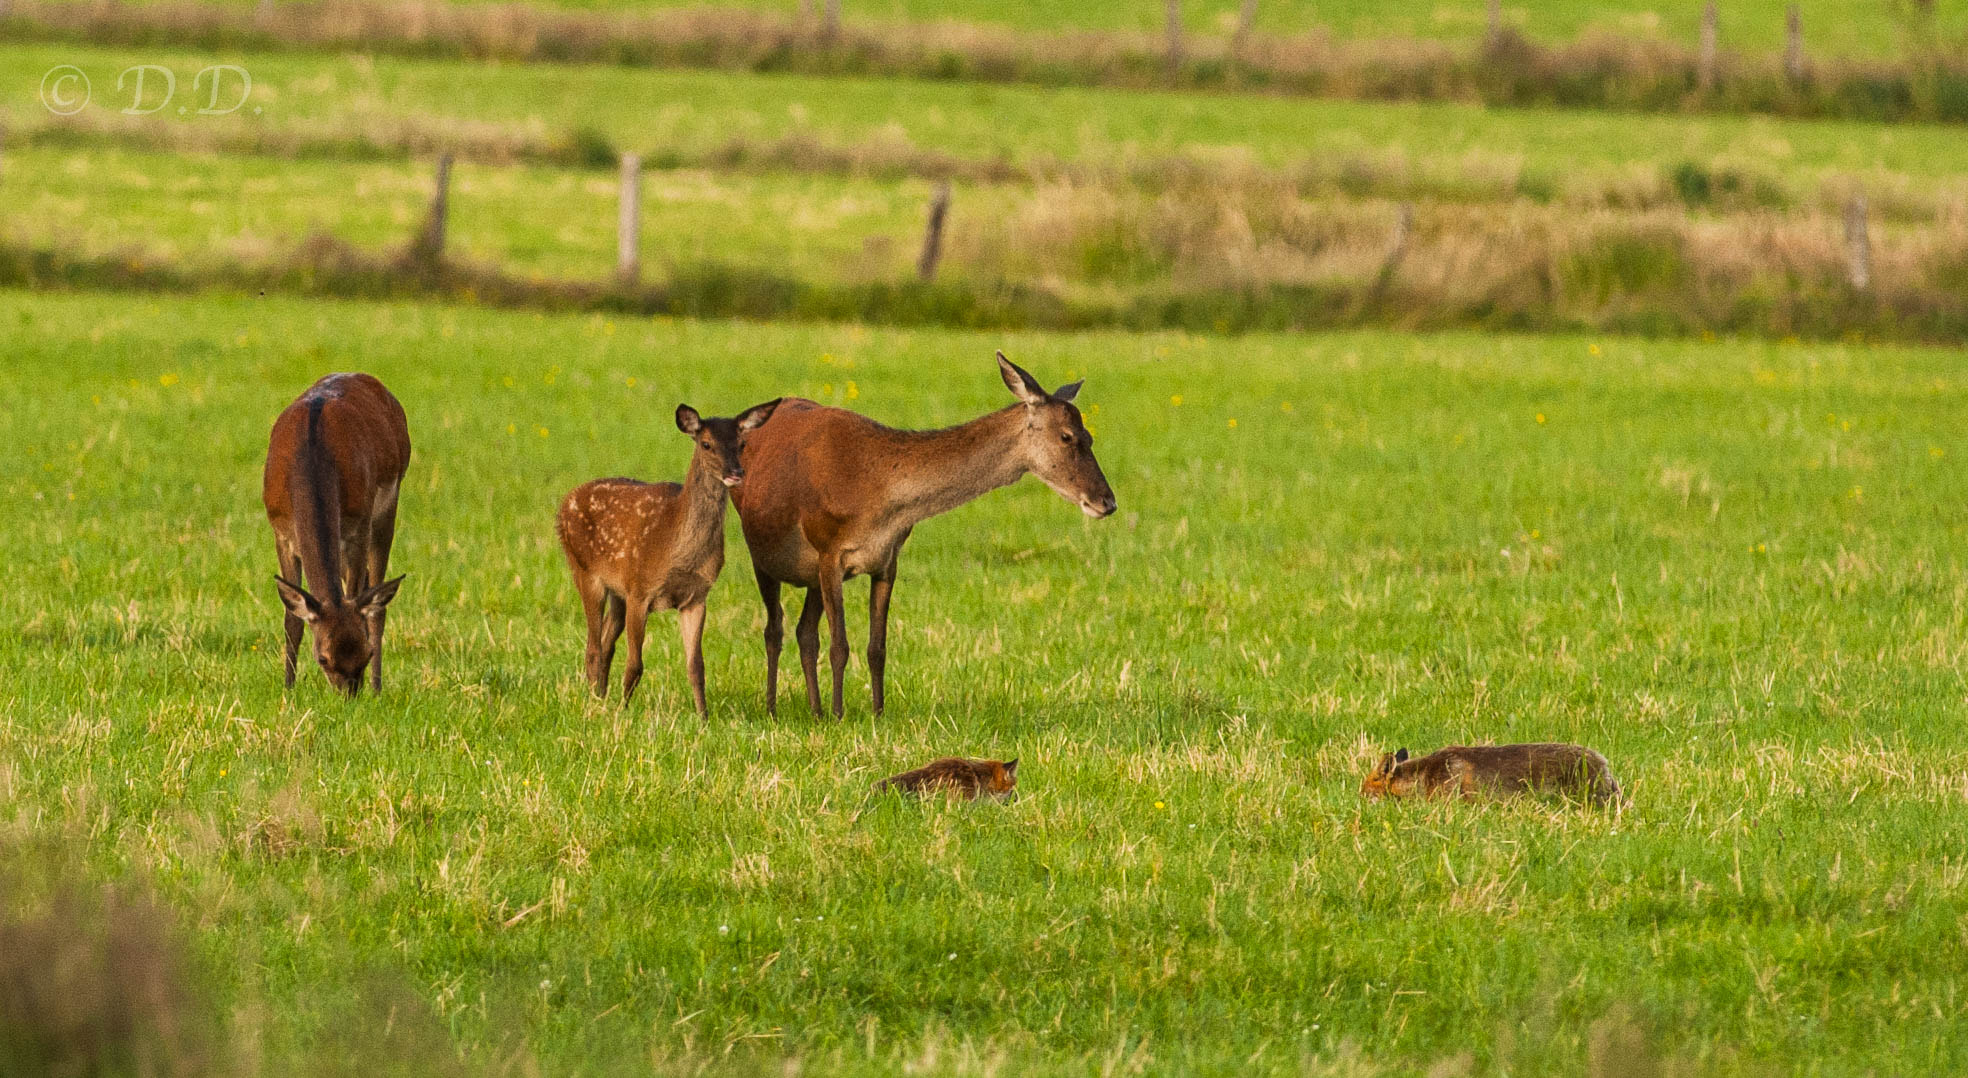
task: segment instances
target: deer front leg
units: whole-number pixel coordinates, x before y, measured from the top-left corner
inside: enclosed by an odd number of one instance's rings
[[[387,579],[387,569],[395,528],[396,506],[393,504],[374,522],[367,551],[367,566],[368,578],[363,587],[372,587]],[[368,626],[372,644],[371,675],[371,691],[380,695],[382,689],[383,643],[387,614],[387,605],[376,611]]]
[[[869,635],[866,656],[872,687],[873,713],[879,717],[885,709],[884,682],[887,624],[890,598],[894,580],[894,566],[871,578]]]
[[[285,688],[291,690],[295,684],[297,655],[306,624],[290,612],[283,613],[284,645],[283,651],[284,681]],[[277,537],[277,557],[287,580],[295,584],[302,584],[302,566],[298,556],[291,551],[286,543]]]
[[[627,605],[626,626],[628,649],[624,680],[624,707],[628,705],[643,674],[644,666],[642,653],[649,606],[648,600],[639,600]]]
[[[784,629],[783,625],[784,617],[781,595],[782,587],[780,582],[755,569],[755,576],[766,611],[764,638],[766,653],[766,702],[768,715],[776,715],[776,705],[778,666],[783,644]]]
[[[685,654],[687,670],[696,708],[700,718],[708,719],[701,640],[706,614],[706,605],[702,600],[679,609],[679,629]]]
[[[843,713],[843,692],[844,676],[849,657],[844,614],[843,575],[838,561],[823,558],[820,569],[820,587],[823,606],[829,625],[829,654],[832,689],[832,715],[839,719]]]

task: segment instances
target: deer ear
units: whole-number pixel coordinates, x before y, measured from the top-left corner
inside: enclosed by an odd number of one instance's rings
[[[1028,404],[1036,404],[1044,402],[1048,396],[1034,377],[1010,361],[1000,350],[996,355],[1002,377],[1006,385],[1017,398]]]
[[[679,404],[675,416],[676,425],[680,431],[693,436],[700,431],[702,426],[701,417],[695,409],[686,404]]]
[[[771,401],[756,405],[742,413],[737,420],[737,426],[742,431],[752,431],[764,425],[768,420],[783,398],[776,398]]]
[[[284,607],[289,614],[307,623],[317,622],[321,614],[321,605],[316,599],[298,585],[292,583],[277,574],[275,578],[278,591]]]
[[[1394,755],[1394,762],[1399,763],[1409,760],[1409,754],[1408,750],[1400,747]]]
[[[1084,379],[1060,387],[1051,394],[1053,399],[1062,403],[1070,403],[1074,400],[1084,384]]]
[[[1015,757],[1005,763],[1004,769],[1008,777],[1015,778],[1019,759]]]
[[[396,595],[405,577],[400,576],[374,586],[358,596],[354,603],[366,617],[378,617],[387,605]]]

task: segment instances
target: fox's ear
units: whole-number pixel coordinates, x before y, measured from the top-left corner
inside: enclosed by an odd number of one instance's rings
[[[1396,763],[1406,762],[1409,758],[1409,754],[1408,750],[1404,748],[1399,748],[1393,757]]]
[[[1018,758],[1014,757],[1005,763],[1004,769],[1007,776],[1015,779],[1018,762]]]

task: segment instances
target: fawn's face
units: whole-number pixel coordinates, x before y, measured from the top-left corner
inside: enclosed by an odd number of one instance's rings
[[[761,426],[769,419],[780,400],[776,399],[753,407],[733,418],[703,418],[689,405],[679,405],[676,415],[677,428],[694,439],[696,448],[691,467],[709,469],[727,488],[739,486],[745,475],[739,458],[745,443],[745,435]]]
[[[387,604],[393,599],[404,577],[378,584],[353,599],[337,603],[324,603],[298,586],[276,576],[281,599],[289,614],[308,624],[316,660],[333,688],[351,697],[359,695],[364,673],[375,654],[374,631]]]
[[[1118,503],[1092,450],[1092,439],[1074,402],[1083,382],[1072,383],[1047,394],[1032,376],[999,354],[1000,373],[1009,389],[1026,405],[1021,444],[1028,469],[1061,496],[1079,506],[1089,517],[1101,518],[1113,514]]]
[[[997,798],[1007,797],[1015,790],[1018,759],[1014,759],[1000,763],[994,763],[986,784],[985,793],[989,796]]]
[[[1386,797],[1405,797],[1413,791],[1415,780],[1410,777],[1397,775],[1397,766],[1408,759],[1408,751],[1404,748],[1397,752],[1385,754],[1363,783],[1361,794],[1368,799],[1377,800]]]

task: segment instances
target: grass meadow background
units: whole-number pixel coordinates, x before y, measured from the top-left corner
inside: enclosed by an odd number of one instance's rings
[[[230,1073],[437,1071],[573,1074],[727,1071],[1050,1073],[1645,1073],[1942,1073],[1968,1066],[1968,855],[1963,852],[1968,580],[1963,563],[1967,380],[1957,352],[1745,342],[1361,333],[1302,337],[1040,336],[561,317],[441,307],[0,293],[0,484],[11,585],[0,594],[0,797],[9,832],[68,835],[95,872],[145,879],[191,927]],[[1086,376],[1082,401],[1121,512],[1093,523],[1031,480],[917,529],[896,588],[889,715],[870,719],[861,661],[866,584],[850,585],[850,713],[838,722],[762,707],[761,617],[735,520],[706,638],[711,719],[689,713],[670,615],[652,621],[650,672],[632,709],[589,699],[578,674],[582,621],[549,525],[559,495],[600,474],[674,479],[688,455],[669,418],[679,400],[720,415],[780,394],[803,394],[911,427],[956,423],[1007,401],[989,357],[999,346],[1050,385]],[[281,692],[271,541],[257,498],[266,432],[279,408],[324,371],[379,374],[406,405],[415,448],[392,569],[410,577],[391,614],[386,695],[345,702],[310,667],[294,693]],[[1355,793],[1369,759],[1391,747],[1550,738],[1603,749],[1634,800],[1620,815],[1544,804],[1364,804]],[[909,804],[870,797],[871,781],[944,752],[1021,757],[1021,796],[1005,805]]]

